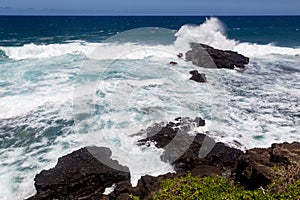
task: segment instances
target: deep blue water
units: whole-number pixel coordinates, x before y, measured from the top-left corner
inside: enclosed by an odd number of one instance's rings
[[[60,16],[56,17],[42,16],[0,16],[0,46],[13,46],[22,45],[27,43],[44,44],[65,42],[68,40],[84,40],[90,42],[98,42],[103,40],[116,33],[135,28],[146,27],[160,27],[177,30],[182,26],[186,24],[201,24],[205,21],[206,17],[200,16],[190,16],[186,17],[180,16],[170,16],[166,17],[156,16],[147,17],[147,16],[136,17],[122,16],[109,17],[103,16],[95,17],[80,17]],[[238,17],[220,16],[219,18],[225,25],[228,37],[239,41],[263,44],[274,43],[280,46],[300,46],[300,16],[242,16]]]

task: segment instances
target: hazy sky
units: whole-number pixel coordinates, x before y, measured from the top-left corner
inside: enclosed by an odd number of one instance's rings
[[[197,15],[252,15],[300,15],[300,0],[182,0],[178,1],[174,0],[45,0],[0,0],[0,14],[70,14],[74,13],[81,14],[166,14]]]

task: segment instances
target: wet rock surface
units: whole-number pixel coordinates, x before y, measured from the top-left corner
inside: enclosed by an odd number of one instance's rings
[[[194,81],[196,82],[203,83],[207,82],[206,75],[202,73],[200,73],[196,70],[191,71],[189,73],[193,76],[189,79]]]
[[[177,62],[171,61],[170,60],[169,64],[174,66],[178,64]]]
[[[110,149],[102,147],[86,147],[73,152],[58,159],[57,165],[51,169],[41,171],[35,178],[35,186],[37,191],[36,195],[29,199],[85,199],[102,197],[102,194],[107,187],[111,187],[115,183],[122,181],[129,181],[130,177],[129,168],[119,165],[118,162],[110,159],[111,153]],[[114,167],[112,168],[107,166],[106,164]]]
[[[146,139],[140,140],[138,145],[149,145],[149,142],[153,142],[157,148],[164,148],[165,150],[161,158],[163,161],[172,163],[176,172],[193,170],[195,167],[202,166],[213,166],[222,171],[228,170],[232,170],[236,167],[236,159],[244,153],[237,149],[229,147],[224,144],[219,142],[217,144],[212,138],[200,133],[193,133],[194,135],[190,134],[194,127],[204,126],[205,122],[203,119],[199,118],[192,120],[188,118],[178,118],[176,123],[174,122],[170,122],[161,128],[149,129]]]
[[[191,46],[192,49],[187,52],[186,51],[185,58],[187,61],[191,61],[194,65],[206,68],[221,68],[234,69],[235,67],[240,68],[244,68],[249,62],[249,58],[237,53],[237,52],[227,50],[223,50],[215,49],[214,48],[204,44],[198,43],[192,43]]]
[[[237,149],[229,147],[222,143],[216,142],[211,138],[204,134],[195,132],[195,128],[201,127],[205,125],[205,120],[199,117],[193,119],[180,117],[172,122],[156,124],[142,131],[139,135],[144,134],[145,139],[139,140],[137,144],[145,148],[152,143],[158,148],[162,148],[165,150],[161,157],[163,161],[171,163],[174,167],[176,173],[169,173],[161,175],[157,177],[146,175],[141,177],[136,187],[133,187],[130,182],[130,173],[127,167],[119,165],[118,162],[111,159],[111,152],[108,148],[96,147],[87,147],[73,152],[59,159],[57,165],[53,168],[49,170],[44,170],[35,177],[35,186],[37,190],[37,194],[29,199],[93,199],[124,200],[131,199],[131,195],[137,196],[141,199],[149,200],[154,198],[155,194],[160,188],[161,182],[166,179],[171,179],[191,173],[194,176],[223,176],[235,181],[239,181],[241,185],[248,189],[256,189],[270,183],[279,176],[288,179],[292,177],[298,179],[300,178],[300,143],[296,142],[292,143],[274,144],[269,148],[257,148],[248,150],[244,153]],[[114,186],[113,191],[109,194],[103,194],[105,189]]]

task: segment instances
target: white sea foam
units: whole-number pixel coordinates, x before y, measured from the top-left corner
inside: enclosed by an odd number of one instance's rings
[[[95,50],[86,56],[90,57],[88,58],[101,60],[104,59],[143,59],[147,57],[164,58],[170,58],[174,57],[176,52],[173,46],[155,45],[143,45],[132,43],[125,43],[121,44],[117,43],[116,44],[112,43],[105,43],[97,46],[97,48],[93,49]],[[170,54],[172,53],[173,55]]]
[[[272,54],[286,55],[290,55],[294,56],[300,54],[300,48],[279,47],[271,44],[265,45],[244,42],[240,42],[232,39],[228,39],[225,34],[225,29],[223,23],[217,18],[213,17],[206,20],[203,24],[199,25],[185,25],[181,27],[179,31],[175,35],[177,36],[177,40],[175,42],[175,46],[187,50],[188,48],[187,44],[192,42],[199,43],[203,43],[220,49],[236,51],[246,56],[253,57],[261,57]]]
[[[8,57],[15,60],[31,59],[38,58],[47,58],[60,56],[68,54],[72,54],[74,55],[79,54],[87,56],[88,58],[101,60],[102,59],[142,59],[146,57],[153,56],[162,58],[163,57],[169,56],[169,53],[164,54],[163,55],[161,51],[158,55],[157,48],[165,51],[173,51],[174,53],[174,48],[172,46],[154,45],[156,46],[150,45],[151,46],[137,44],[133,43],[124,43],[120,44],[116,43],[85,43],[83,42],[79,43],[75,42],[77,43],[58,44],[39,45],[33,44],[26,44],[20,47],[0,47],[1,51],[2,49]]]
[[[0,47],[0,49],[4,51],[7,56],[12,59],[17,60],[27,59],[34,58],[46,58],[64,55],[67,54],[87,54],[91,51],[93,50],[93,44],[89,45],[81,44],[83,43],[68,43],[66,44],[51,44],[45,45],[27,44],[23,45],[25,46],[15,47]]]
[[[174,52],[184,52],[188,50],[190,42],[197,42],[206,44],[216,48],[237,51],[240,53],[250,57],[261,57],[272,54],[287,55],[300,55],[300,48],[280,47],[271,44],[263,45],[237,41],[232,39],[228,39],[225,33],[226,32],[223,23],[216,18],[213,17],[208,19],[201,25],[183,25],[175,35],[177,38],[173,45],[145,45],[130,43],[91,43],[80,41],[75,41],[64,44],[50,44],[46,45],[26,44],[20,47],[0,47],[10,59],[18,60],[32,58],[46,58],[64,55],[67,54],[82,54],[94,59],[110,59],[121,58],[118,56],[125,54],[128,56],[123,59],[142,59],[146,56],[152,56],[148,52],[142,51],[130,52],[139,49],[153,48],[152,54],[157,57],[163,57],[167,55],[155,53],[155,49],[162,49]]]

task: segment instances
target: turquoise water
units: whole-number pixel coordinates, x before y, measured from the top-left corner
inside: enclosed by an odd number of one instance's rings
[[[112,149],[114,159],[130,168],[133,184],[141,175],[148,174],[156,175],[173,170],[169,164],[161,162],[159,158],[161,151],[154,148],[144,149],[136,146],[135,142],[140,138],[130,136],[156,122],[172,120],[179,116],[204,118],[208,124],[198,131],[206,133],[215,139],[244,150],[253,147],[266,147],[275,142],[300,141],[300,55],[300,17],[221,17],[215,18],[195,17],[2,17],[0,19],[0,175],[0,199],[22,199],[35,193],[33,178],[42,169],[53,167],[59,157],[81,147],[89,145],[105,146]],[[251,58],[246,70],[219,70],[198,68],[176,57],[177,53],[186,51],[189,42],[202,42],[217,48],[237,51]],[[189,81],[189,71],[195,69],[206,74],[209,83],[200,85]],[[172,60],[178,62],[178,66],[172,68],[168,63]],[[122,32],[133,28],[142,28],[135,30]]]

